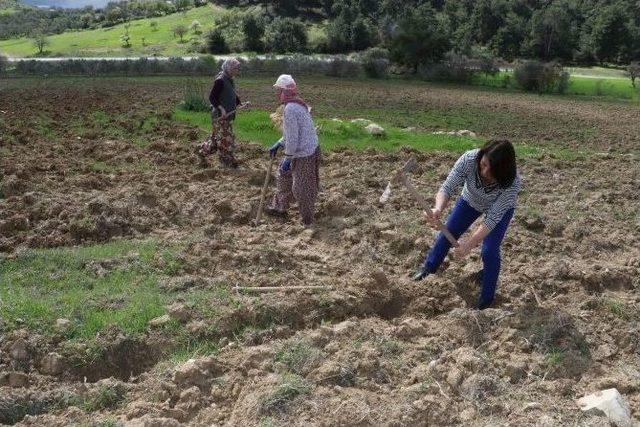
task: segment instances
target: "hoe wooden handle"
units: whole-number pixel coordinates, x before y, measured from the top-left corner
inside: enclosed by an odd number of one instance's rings
[[[261,192],[261,194],[257,213],[255,221],[256,227],[260,223],[263,211],[264,203],[268,186],[273,165],[275,161],[275,157],[271,157],[269,165],[263,186]]]
[[[409,192],[414,199],[425,212],[429,212],[429,205],[425,198],[420,194],[409,180],[407,176],[403,174],[402,178],[402,182]],[[453,247],[457,247],[460,245],[455,238],[446,227],[446,226],[439,221],[436,221],[437,226]]]

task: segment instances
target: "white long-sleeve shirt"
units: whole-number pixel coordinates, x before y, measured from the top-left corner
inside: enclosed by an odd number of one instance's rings
[[[450,198],[457,194],[460,187],[464,185],[462,192],[463,199],[472,207],[485,215],[484,223],[490,231],[501,221],[504,215],[509,209],[516,209],[518,196],[521,186],[521,181],[518,174],[509,188],[502,188],[497,184],[483,185],[479,172],[477,159],[480,149],[475,149],[466,152],[458,159],[440,189],[444,193]]]
[[[318,145],[318,138],[312,118],[307,108],[300,104],[291,102],[286,105],[284,110],[283,125],[284,148],[285,156],[292,158],[297,158],[306,157],[314,154]]]

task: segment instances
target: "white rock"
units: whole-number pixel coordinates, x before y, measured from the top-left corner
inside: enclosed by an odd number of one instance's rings
[[[173,383],[180,385],[196,385],[200,386],[206,384],[209,372],[200,367],[195,359],[189,359],[189,360],[176,368],[173,377]]]
[[[462,136],[468,136],[474,138],[476,137],[476,133],[473,132],[469,130],[459,130],[457,133],[457,135]]]
[[[359,118],[351,120],[351,123],[363,126],[366,126],[372,123],[372,121],[367,119]]]
[[[338,335],[346,334],[356,326],[355,322],[349,320],[345,320],[345,321],[339,323],[333,326],[333,332]]]
[[[372,135],[383,135],[386,133],[385,132],[384,128],[377,124],[373,123],[372,123],[365,127],[366,132]]]
[[[581,409],[587,413],[602,414],[608,417],[610,421],[618,427],[633,427],[634,423],[632,419],[629,406],[624,397],[614,388],[600,391],[577,400],[576,402]]]
[[[44,374],[56,376],[64,371],[64,360],[62,356],[57,353],[53,352],[43,357],[41,364],[41,372]]]
[[[190,319],[191,315],[187,309],[184,304],[178,303],[176,302],[166,307],[169,315],[174,318],[182,322],[186,322]]]
[[[152,327],[159,327],[164,325],[171,321],[170,315],[166,314],[165,315],[155,318],[149,321],[149,325]]]
[[[71,327],[71,321],[67,319],[62,318],[58,318],[60,319],[57,319],[55,324],[55,328],[58,332],[63,333],[67,332]]]
[[[339,123],[342,123],[343,121],[343,120],[336,118],[332,118],[332,121]]]
[[[18,388],[21,387],[27,387],[29,384],[29,379],[26,373],[18,372],[10,372],[5,376],[7,377],[6,381],[10,387]]]
[[[21,361],[27,360],[29,357],[26,340],[21,339],[17,339],[13,344],[10,349],[11,356],[14,360]]]

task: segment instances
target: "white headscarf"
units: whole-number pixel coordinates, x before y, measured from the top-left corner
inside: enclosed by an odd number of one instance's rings
[[[231,70],[240,66],[240,62],[235,58],[229,58],[225,60],[224,60],[222,64],[222,71],[228,75],[232,75],[230,73]]]

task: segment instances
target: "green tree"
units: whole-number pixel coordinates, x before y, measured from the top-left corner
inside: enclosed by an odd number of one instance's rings
[[[269,26],[266,30],[266,49],[273,52],[281,53],[302,52],[306,50],[307,44],[307,35],[305,26],[300,20],[291,18],[276,18]]]
[[[363,50],[373,45],[373,40],[372,31],[369,26],[366,20],[360,15],[353,23],[351,27],[350,38],[351,49],[358,51]]]
[[[450,40],[447,21],[443,15],[438,15],[430,4],[425,3],[416,8],[404,18],[399,21],[395,31],[391,34],[390,49],[392,58],[399,63],[410,67],[416,72],[419,64],[439,61],[450,48]]]
[[[221,28],[215,28],[209,32],[206,37],[206,46],[208,53],[219,54],[229,53],[229,48],[227,44],[224,36],[222,32]]]
[[[532,16],[530,22],[531,28],[527,45],[532,56],[547,60],[558,58],[567,60],[573,58],[573,52],[576,47],[576,40],[569,3],[563,1],[551,5],[545,9],[538,10]]]
[[[124,26],[125,31],[122,35],[121,33],[120,38],[122,47],[127,48],[131,47],[129,31],[130,25],[130,23],[126,23]]]
[[[247,14],[242,21],[243,32],[245,37],[244,42],[244,47],[246,51],[263,52],[264,50],[264,44],[262,40],[265,30],[263,23],[253,14]]]
[[[478,0],[471,16],[471,23],[474,30],[476,40],[482,44],[487,44],[495,35],[503,24],[506,13],[506,7],[504,3],[496,0]]]
[[[527,35],[526,31],[527,23],[526,19],[511,11],[505,18],[504,25],[500,28],[492,39],[491,44],[491,48],[494,53],[506,59],[511,61],[517,58],[521,55],[523,43]]]
[[[44,48],[50,44],[50,42],[48,38],[43,34],[39,33],[34,36],[33,41],[33,45],[37,48],[38,52],[38,54],[43,54],[44,50]]]
[[[599,13],[594,15],[590,37],[590,42],[593,54],[601,62],[619,62],[623,61],[633,45],[630,17],[625,7],[620,3],[616,3],[602,8]]]
[[[192,0],[175,0],[174,5],[175,3],[175,6],[178,11],[182,11],[187,10],[193,6],[193,4]]]
[[[636,87],[636,79],[640,77],[640,62],[633,62],[628,66],[627,71],[627,75],[630,79],[634,88]]]
[[[188,32],[188,31],[187,27],[183,24],[179,24],[173,27],[173,31],[174,37],[177,36],[180,38],[180,43],[184,42],[183,38]]]
[[[191,22],[190,29],[193,33],[198,35],[202,33],[202,26],[198,20],[195,20]]]

